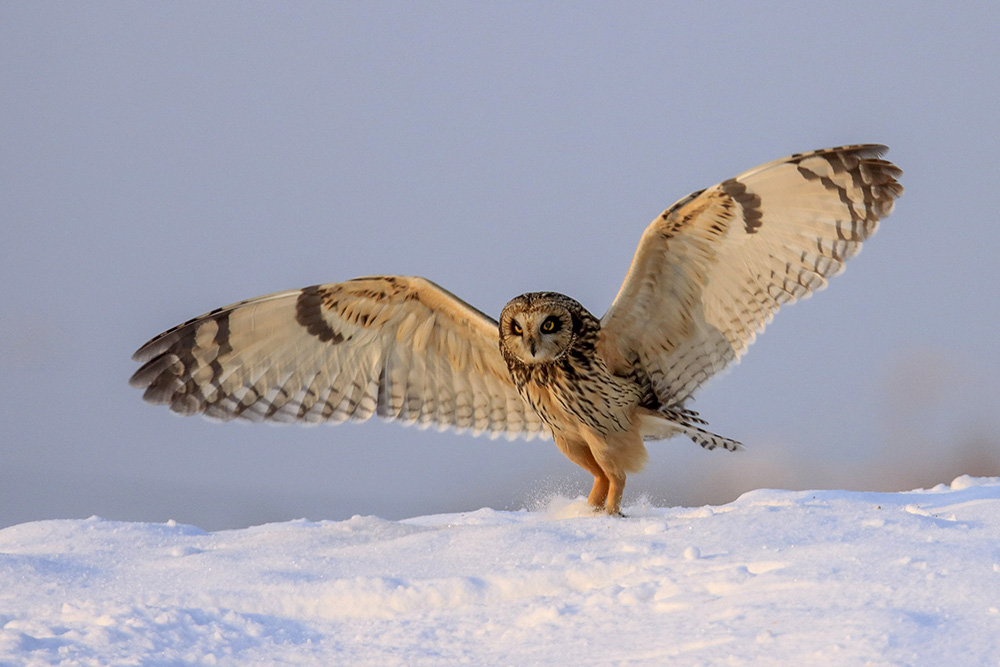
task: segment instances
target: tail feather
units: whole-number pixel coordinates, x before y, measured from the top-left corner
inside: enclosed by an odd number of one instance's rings
[[[644,410],[640,412],[642,421],[640,427],[644,440],[656,440],[668,438],[678,434],[684,434],[697,444],[708,450],[713,450],[720,447],[729,451],[735,451],[744,448],[740,442],[711,432],[701,427],[708,425],[706,421],[698,416],[697,412],[681,407],[676,406],[668,408],[660,408],[656,410]]]
[[[722,447],[728,451],[735,451],[745,448],[740,442],[711,432],[696,426],[689,424],[678,424],[679,430],[686,435],[697,444],[708,450],[713,450],[718,447]]]

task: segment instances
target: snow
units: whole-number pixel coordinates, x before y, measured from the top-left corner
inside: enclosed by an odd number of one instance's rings
[[[366,515],[336,522],[302,520],[213,533],[181,524],[124,523],[100,519],[40,521],[0,530],[0,664],[320,664],[420,665],[425,664],[780,664],[887,665],[1000,664],[1000,478],[961,477],[945,486],[905,493],[757,490],[725,506],[658,508],[640,504],[626,508],[627,518],[589,516],[584,502],[557,497],[530,511],[483,510],[392,521]]]

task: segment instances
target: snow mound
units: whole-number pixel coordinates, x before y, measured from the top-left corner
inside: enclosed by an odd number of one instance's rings
[[[490,509],[393,521],[359,516],[340,522],[296,521],[214,533],[179,524],[120,523],[96,518],[28,523],[0,530],[0,664],[400,664],[745,664],[998,664],[1000,654],[1000,478],[959,477],[950,485],[905,493],[757,490],[726,506],[693,508],[626,507],[627,519],[592,516],[579,499],[554,498],[537,511],[503,512]]]

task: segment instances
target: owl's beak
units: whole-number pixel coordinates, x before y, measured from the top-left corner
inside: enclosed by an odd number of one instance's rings
[[[532,335],[526,333],[525,338],[525,342],[533,359],[536,356],[536,352],[538,341],[536,337]]]

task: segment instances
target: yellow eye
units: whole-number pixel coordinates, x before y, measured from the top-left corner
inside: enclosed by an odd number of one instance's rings
[[[523,330],[521,326],[515,320],[511,326],[512,331],[514,334],[519,336],[523,334]]]
[[[559,322],[555,317],[550,317],[545,320],[541,326],[541,331],[544,333],[554,333],[558,328]]]

